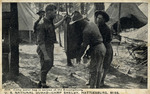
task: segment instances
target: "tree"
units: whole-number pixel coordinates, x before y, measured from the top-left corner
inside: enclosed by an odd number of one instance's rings
[[[84,11],[84,3],[82,3],[80,4],[81,10],[81,14],[82,14],[86,13]]]
[[[105,8],[104,3],[94,3],[95,7],[95,11],[98,10],[104,10]]]

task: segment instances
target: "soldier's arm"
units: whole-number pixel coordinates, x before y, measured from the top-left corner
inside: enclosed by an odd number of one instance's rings
[[[42,18],[43,17],[39,17],[39,18],[34,24],[34,31],[36,31],[36,29],[39,23]]]
[[[53,25],[55,25],[55,29],[58,28],[61,24],[62,26],[62,24],[65,19],[64,17],[63,19],[62,19],[58,22]]]
[[[87,29],[83,31],[83,41],[81,45],[79,53],[77,58],[79,58],[77,59],[81,58],[85,51],[89,43],[90,39],[90,33],[91,32],[87,31]]]
[[[44,38],[45,40],[45,32],[43,27],[42,26],[41,24],[37,29],[37,41],[39,45],[39,46],[42,51],[44,55],[44,60],[49,60],[48,54],[46,50],[45,43]]]
[[[110,29],[108,29],[107,36],[107,41],[109,44],[112,40],[112,30]]]
[[[80,52],[79,50],[78,58],[81,58],[85,51],[88,45],[89,44],[87,44],[83,42],[81,45]]]

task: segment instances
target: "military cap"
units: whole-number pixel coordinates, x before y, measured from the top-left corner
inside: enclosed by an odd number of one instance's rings
[[[72,15],[70,24],[72,24],[83,19],[84,19],[80,12],[78,11],[74,11]]]
[[[39,14],[38,15],[42,13],[45,13],[45,11],[41,10],[39,11],[35,14]]]
[[[96,19],[99,14],[102,15],[105,20],[105,22],[108,22],[110,18],[109,17],[109,16],[106,12],[101,10],[97,10],[95,13],[95,15]]]
[[[55,5],[51,4],[49,5],[47,5],[45,9],[46,13],[49,9],[50,10],[52,11],[57,9],[57,7]]]

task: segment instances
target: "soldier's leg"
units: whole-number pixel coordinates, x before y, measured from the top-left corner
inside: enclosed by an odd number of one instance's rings
[[[104,80],[108,71],[109,64],[108,63],[109,59],[108,55],[108,51],[106,51],[106,55],[105,56],[103,65],[104,71],[101,82],[101,85],[104,85]]]
[[[104,84],[104,80],[106,76],[107,72],[108,74],[108,69],[104,69],[103,78],[102,76],[101,85],[102,87]]]
[[[97,46],[95,57],[96,57],[97,67],[97,77],[96,88],[99,88],[101,86],[101,82],[103,74],[103,63],[106,52],[106,49],[104,45],[105,44],[101,44]]]
[[[104,60],[103,66],[104,70],[104,73],[102,79],[101,84],[104,85],[104,81],[107,73],[108,73],[110,66],[111,63],[113,58],[113,50],[111,44],[108,44],[110,45],[106,45],[108,46],[107,49],[106,54]]]
[[[103,66],[104,54],[103,56],[100,52],[101,56],[100,54],[98,58],[97,56],[98,67],[97,65],[97,79],[96,88],[100,88],[102,85],[101,86],[101,82],[103,75],[104,71]]]
[[[90,80],[89,78],[90,84],[90,88],[95,88],[97,79],[97,61],[95,55],[95,50],[93,50],[91,54],[90,68]]]
[[[90,73],[90,80],[89,78],[90,82],[90,88],[95,88],[97,78],[96,73],[97,72],[94,72]]]
[[[38,54],[40,58],[40,61],[41,69],[44,63],[44,56],[42,52],[39,52]],[[38,84],[38,88],[41,88],[42,87],[41,82],[41,70],[40,73],[39,78],[40,80]]]
[[[71,63],[71,59],[67,52],[66,51],[67,61],[67,66],[73,66],[72,61]]]
[[[111,65],[106,64],[106,61],[105,61],[103,66],[104,70],[103,76],[101,81],[101,85],[104,85],[104,80],[106,76],[106,75],[108,72],[109,66]]]
[[[70,58],[68,56],[67,58],[67,66],[73,66],[73,65]]]
[[[54,45],[50,45],[52,46],[47,49],[48,53],[48,55],[50,58],[50,60],[46,61],[45,60],[41,67],[41,83],[46,84],[46,80],[47,74],[52,67],[53,65],[54,55],[53,50],[54,52]]]

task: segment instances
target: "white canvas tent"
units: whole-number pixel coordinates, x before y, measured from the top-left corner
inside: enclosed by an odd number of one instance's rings
[[[32,36],[32,34],[34,23],[38,18],[38,15],[36,14],[37,10],[37,8],[34,3],[20,3],[16,4],[18,5],[18,20],[19,28],[20,34],[19,32],[20,36],[20,39],[23,41],[27,42],[31,42],[33,38],[34,41],[34,36]]]
[[[148,3],[143,3],[138,6],[141,11],[143,12],[146,17],[148,17]]]
[[[131,28],[131,27],[135,28],[139,28],[147,24],[147,20],[148,20],[146,16],[144,14],[139,8],[137,5],[138,4],[132,3],[112,3],[106,11],[110,17],[110,21],[107,23],[112,26],[114,24],[120,19],[120,23],[124,25],[121,25],[125,28]]]
[[[19,30],[21,30],[32,31],[33,29],[34,22],[38,19],[38,17],[36,13],[36,8],[33,3],[18,3],[18,16],[19,26]]]
[[[87,16],[88,19],[92,22],[94,22],[94,15],[95,7],[93,3],[90,7],[91,7],[89,11],[88,11],[86,16]]]
[[[121,36],[132,39],[146,41],[144,42],[148,42],[148,24],[138,29],[134,30],[130,32],[124,32],[120,33]],[[146,17],[148,17],[148,4],[146,3],[142,3],[144,4],[141,4],[138,6],[141,11],[143,12]]]
[[[144,42],[148,42],[148,25],[143,26],[142,28],[134,30],[135,31],[129,32],[124,32],[120,33],[121,36],[132,39],[146,41]]]

